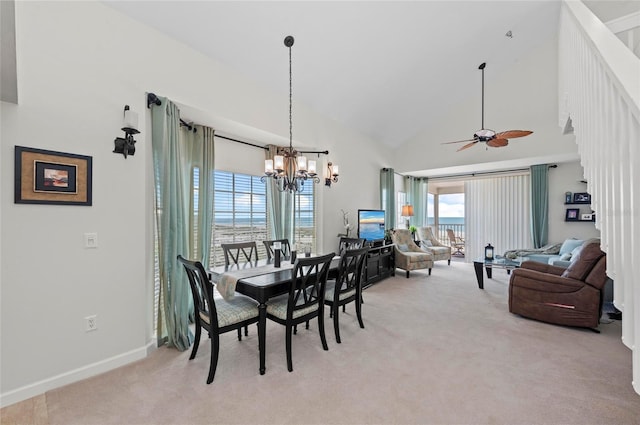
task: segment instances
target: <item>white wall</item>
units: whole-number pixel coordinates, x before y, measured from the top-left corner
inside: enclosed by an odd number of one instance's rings
[[[510,140],[509,146],[501,148],[488,148],[482,143],[460,152],[455,151],[464,144],[442,144],[443,142],[470,139],[481,126],[481,72],[471,65],[468,77],[478,81],[478,90],[468,94],[468,99],[456,105],[443,115],[436,126],[426,129],[395,151],[396,171],[403,172],[458,167],[471,164],[517,162],[523,159],[553,156],[573,156],[577,159],[577,147],[572,137],[563,136],[558,126],[557,77],[558,62],[557,57],[557,40],[548,40],[526,56],[508,67],[497,68],[488,63],[485,72],[485,127],[498,131],[516,129],[534,131],[530,136]]]
[[[1,405],[6,405],[145,356],[152,339],[152,192],[149,116],[144,92],[153,92],[203,112],[214,120],[218,130],[243,132],[228,123],[238,123],[285,140],[288,134],[287,94],[273,94],[203,56],[97,2],[16,2],[16,26],[19,105],[2,103],[1,188],[1,333]],[[340,208],[354,212],[359,208],[378,207],[379,168],[388,166],[389,151],[367,138],[346,129],[296,103],[295,139],[303,147],[329,149],[329,159],[341,166],[340,182],[329,188],[320,187],[321,208],[322,250],[334,249],[341,224]],[[13,204],[13,152],[15,144],[93,156],[93,207]],[[120,128],[125,103],[143,116],[135,156],[126,159],[112,153],[114,138],[122,135]],[[216,144],[219,168],[248,171],[247,164],[256,163],[255,174],[262,171],[259,155],[247,163],[245,155],[227,155],[227,150],[237,152],[239,148],[223,143]],[[98,232],[99,248],[83,249],[84,232]],[[98,331],[85,333],[84,316],[98,315]]]
[[[565,193],[587,192],[587,185],[581,182],[583,179],[583,169],[579,162],[560,163],[556,169],[549,169],[549,243],[554,243],[561,242],[568,238],[587,239],[600,237],[600,232],[595,226],[595,222],[565,222],[566,208],[579,208],[581,213],[587,213],[591,212],[590,205],[564,205]]]

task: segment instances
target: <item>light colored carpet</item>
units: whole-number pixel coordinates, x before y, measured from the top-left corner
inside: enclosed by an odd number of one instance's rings
[[[325,320],[329,350],[323,352],[314,321],[308,331],[303,326],[293,338],[293,373],[287,373],[283,326],[267,323],[267,371],[263,377],[258,374],[257,327],[250,327],[250,335],[238,343],[235,332],[223,336],[217,373],[212,385],[206,384],[210,344],[205,339],[195,360],[188,361],[189,353],[161,347],[147,359],[111,372],[46,393],[49,424],[217,424],[222,423],[305,424],[640,424],[640,396],[631,388],[631,353],[620,341],[621,321],[600,324],[601,335],[586,330],[556,326],[525,319],[508,313],[508,276],[504,270],[494,270],[494,279],[485,279],[485,291],[478,289],[472,264],[437,262],[431,276],[417,270],[407,280],[402,272],[365,290],[363,312],[366,329],[359,329],[352,306],[341,317],[342,344],[336,344],[330,319]]]

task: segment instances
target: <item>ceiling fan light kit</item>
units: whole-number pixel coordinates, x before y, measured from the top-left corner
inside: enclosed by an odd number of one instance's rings
[[[474,133],[473,137],[474,138],[450,142],[445,142],[442,144],[447,144],[469,142],[456,151],[461,151],[467,149],[479,142],[484,142],[489,147],[503,147],[508,145],[509,141],[508,139],[522,137],[526,136],[533,133],[532,131],[524,130],[510,130],[497,133],[493,130],[484,128],[484,70],[487,64],[483,62],[483,63],[479,65],[478,69],[482,71],[482,114],[481,129]]]

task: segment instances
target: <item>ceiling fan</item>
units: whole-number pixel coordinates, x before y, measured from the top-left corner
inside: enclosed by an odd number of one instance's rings
[[[532,131],[522,130],[510,130],[496,133],[494,130],[484,128],[484,70],[487,63],[482,63],[478,69],[482,70],[482,128],[473,134],[473,138],[457,141],[449,142],[445,142],[442,144],[447,144],[469,142],[456,151],[460,151],[469,148],[479,142],[484,142],[487,146],[494,147],[503,147],[508,145],[508,139],[526,136],[533,133]]]

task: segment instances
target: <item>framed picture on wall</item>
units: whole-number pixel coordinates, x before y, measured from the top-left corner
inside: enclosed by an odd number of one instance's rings
[[[14,203],[44,204],[81,205],[88,206],[92,205],[92,157],[81,155],[51,151],[19,146],[15,146]]]
[[[579,209],[567,209],[566,212],[565,220],[568,221],[578,221],[579,219]]]
[[[572,203],[573,201],[572,193],[570,192],[566,192],[565,195],[565,203]]]
[[[578,203],[590,203],[591,201],[591,196],[589,193],[583,192],[581,193],[574,193],[573,198],[573,202]]]

